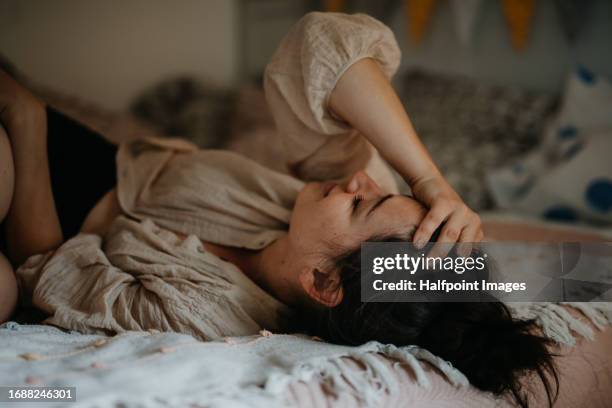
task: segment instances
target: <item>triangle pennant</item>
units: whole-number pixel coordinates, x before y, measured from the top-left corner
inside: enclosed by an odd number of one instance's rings
[[[461,44],[466,47],[470,45],[472,40],[475,23],[477,19],[482,2],[482,0],[450,0],[451,4],[451,9],[453,16],[455,28]]]
[[[437,0],[405,0],[405,10],[407,22],[407,27],[409,36],[412,43],[417,45],[421,42],[426,30],[430,23],[434,12]]]
[[[532,24],[535,7],[535,0],[502,0],[502,7],[510,33],[511,41],[514,48],[519,51],[524,49],[527,43]]]

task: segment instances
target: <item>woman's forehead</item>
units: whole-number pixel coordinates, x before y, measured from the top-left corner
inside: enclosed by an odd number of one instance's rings
[[[426,208],[416,200],[410,196],[400,195],[391,198],[387,200],[381,205],[372,214],[369,221],[371,228],[388,231],[391,233],[405,233],[409,231],[414,231],[414,227],[419,224],[426,214]]]

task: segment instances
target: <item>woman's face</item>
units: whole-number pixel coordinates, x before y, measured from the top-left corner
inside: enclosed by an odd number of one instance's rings
[[[358,247],[360,243],[374,236],[397,234],[411,236],[426,213],[425,208],[415,200],[409,197],[400,195],[392,195],[384,191],[362,170],[353,175],[349,181],[341,184],[330,182],[310,182],[300,191],[295,204],[290,222],[289,237],[293,245],[304,254],[318,254],[328,257],[337,255],[341,252]]]

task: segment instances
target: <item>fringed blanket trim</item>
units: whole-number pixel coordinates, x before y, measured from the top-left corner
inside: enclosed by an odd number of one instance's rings
[[[418,384],[428,389],[432,386],[420,361],[426,361],[443,373],[450,383],[456,386],[465,386],[469,385],[467,378],[449,363],[427,351],[416,346],[400,347],[374,342],[370,342],[331,358],[325,357],[310,359],[297,365],[288,373],[272,373],[266,382],[265,389],[274,394],[279,394],[285,391],[288,385],[297,381],[308,382],[314,379],[321,384],[334,390],[337,396],[347,392],[367,406],[374,406],[385,395],[392,395],[400,391],[401,385],[397,374],[402,364],[408,365],[414,374]],[[384,356],[397,360],[390,365],[383,360]]]
[[[332,357],[318,357],[310,359],[297,365],[288,373],[277,372],[270,375],[265,385],[265,390],[274,394],[282,394],[288,385],[297,381],[306,382],[315,380],[327,389],[332,390],[338,395],[348,393],[367,406],[375,406],[382,396],[398,393],[402,385],[397,374],[399,368],[404,364],[410,367],[419,385],[429,389],[432,384],[421,362],[429,363],[442,373],[453,386],[466,386],[470,384],[465,376],[448,362],[417,346],[398,347],[374,342],[370,342]],[[508,304],[515,318],[522,319],[534,319],[546,336],[558,343],[571,346],[576,344],[576,335],[592,340],[594,336],[593,326],[600,330],[612,324],[612,303],[598,302],[596,303],[516,303]],[[563,306],[569,306],[581,312],[584,318],[574,316]],[[385,363],[384,356],[397,361],[390,365]]]
[[[599,330],[603,330],[607,326],[612,325],[612,303],[608,302],[593,302],[589,303],[579,302],[568,302],[559,304],[551,303],[512,303],[508,304],[515,318],[522,319],[534,319],[538,325],[542,328],[544,335],[557,343],[573,347],[576,343],[576,335],[592,340],[594,339],[594,334],[593,325]],[[581,312],[584,318],[574,316],[563,306],[568,306]]]

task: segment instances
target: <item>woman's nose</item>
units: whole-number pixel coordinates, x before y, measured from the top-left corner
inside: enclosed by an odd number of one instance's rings
[[[379,190],[378,185],[363,171],[358,171],[350,179],[347,184],[346,190],[348,193],[367,192],[375,191]]]

